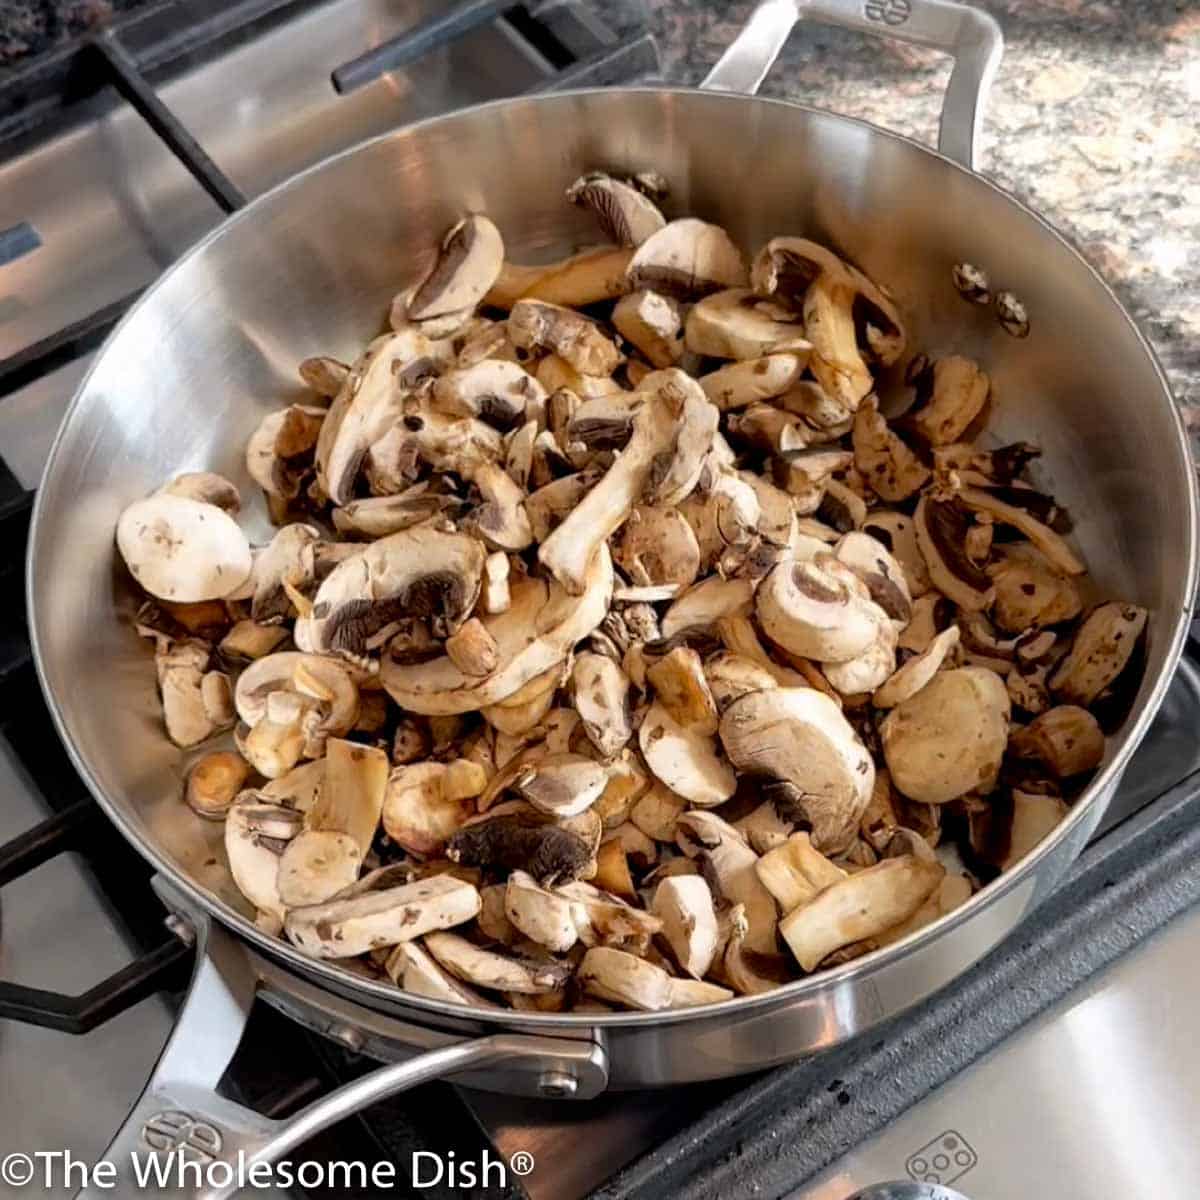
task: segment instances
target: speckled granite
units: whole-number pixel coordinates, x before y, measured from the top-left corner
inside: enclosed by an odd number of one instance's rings
[[[114,12],[136,6],[140,0],[0,0],[0,66],[20,61],[98,26],[111,18]]]
[[[1200,55],[1200,3],[1175,0],[977,0],[1002,24],[1007,48],[988,106],[981,156],[982,170],[1036,209],[1070,237],[1115,288],[1156,347],[1195,428],[1200,429]],[[936,53],[809,24],[797,30],[763,89],[763,94],[790,98],[875,122],[932,144],[950,61]],[[697,83],[731,40],[752,5],[711,0],[650,0],[669,78]]]

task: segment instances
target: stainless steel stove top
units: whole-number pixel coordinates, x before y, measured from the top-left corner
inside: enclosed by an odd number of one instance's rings
[[[1192,1130],[1198,1116],[1200,1021],[1191,997],[1200,914],[1192,911],[932,1095],[795,1195],[810,1200],[843,1200],[865,1185],[889,1178],[941,1179],[975,1200],[999,1200],[1041,1194],[1076,1200],[1112,1195],[1191,1198],[1200,1168]],[[553,77],[551,66],[505,24],[474,32],[460,42],[343,98],[329,87],[329,71],[435,9],[435,1],[337,0],[310,10],[163,86],[162,97],[240,188],[251,196],[346,145],[434,112],[540,86]],[[0,230],[29,222],[42,246],[0,268],[0,357],[16,353],[38,339],[146,284],[221,217],[221,213],[132,111],[120,106],[0,163]],[[0,1149],[67,1148],[82,1157],[96,1156],[138,1093],[171,1027],[170,1006],[155,997],[81,1038],[8,1023],[0,1025]],[[465,1098],[502,1153],[531,1150],[540,1167],[522,1182],[532,1200],[570,1200],[597,1187],[618,1167],[675,1132],[745,1080],[670,1093],[607,1097],[583,1106],[470,1094]],[[78,861],[65,855],[4,891],[0,975],[25,983],[78,992],[128,959],[129,939]],[[1122,821],[1200,767],[1198,675],[1182,671],[1147,741],[1134,760],[1105,827]],[[0,453],[24,487],[35,488],[55,429],[89,358],[85,356],[0,399]],[[35,823],[46,811],[11,748],[0,739],[0,841]],[[0,1197],[18,1193],[0,1181]]]

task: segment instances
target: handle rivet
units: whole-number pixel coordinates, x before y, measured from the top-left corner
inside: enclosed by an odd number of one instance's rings
[[[364,1035],[357,1029],[349,1025],[334,1025],[328,1031],[328,1036],[348,1050],[353,1053],[358,1053],[362,1050],[365,1043]]]
[[[563,1098],[568,1098],[574,1095],[578,1088],[578,1081],[571,1075],[562,1071],[547,1071],[541,1075],[538,1081],[538,1091],[541,1096],[554,1099]]]
[[[191,923],[184,917],[175,913],[169,913],[164,920],[164,924],[168,931],[186,946],[191,946],[195,940],[195,931]]]

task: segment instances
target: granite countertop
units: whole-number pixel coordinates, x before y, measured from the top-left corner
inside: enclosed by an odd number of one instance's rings
[[[1005,34],[1006,50],[988,105],[980,157],[981,170],[1038,211],[1069,237],[1117,291],[1156,348],[1194,430],[1200,433],[1200,61],[1200,6],[1185,0],[974,0],[998,19]],[[950,61],[938,53],[807,23],[796,31],[762,89],[762,94],[793,99],[868,120],[933,145]],[[650,0],[668,78],[696,84],[731,41],[753,4],[712,0]]]
[[[1152,340],[1195,429],[1200,432],[1200,145],[1196,114],[1200,107],[1200,7],[1188,0],[975,0],[999,19],[1007,48],[988,106],[980,158],[983,171],[1027,202],[1068,235],[1114,287]],[[762,92],[806,102],[893,128],[932,144],[950,61],[935,53],[808,23],[795,33]],[[748,0],[645,0],[662,50],[667,79],[697,83],[731,40],[753,6]],[[36,0],[0,5],[0,65],[20,60],[147,0]]]

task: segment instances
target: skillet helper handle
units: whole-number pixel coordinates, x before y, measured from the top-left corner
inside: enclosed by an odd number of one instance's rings
[[[976,147],[986,97],[1003,53],[1003,36],[993,17],[972,7],[947,0],[762,0],[736,39],[703,82],[701,88],[755,94],[777,58],[797,22],[814,21],[941,50],[955,59],[943,104],[938,141],[939,153],[974,171]]]
[[[602,1052],[595,1042],[505,1034],[462,1040],[385,1065],[337,1089],[282,1120],[271,1119],[218,1093],[218,1086],[241,1041],[260,982],[255,956],[237,938],[205,918],[196,923],[196,969],[175,1027],[145,1089],[100,1160],[112,1164],[113,1178],[78,1191],[77,1200],[191,1196],[195,1200],[225,1200],[243,1188],[272,1182],[267,1168],[322,1130],[372,1104],[429,1081],[501,1066],[549,1081],[570,1078],[590,1066],[603,1068]],[[579,1098],[596,1094],[594,1086],[583,1085]]]

